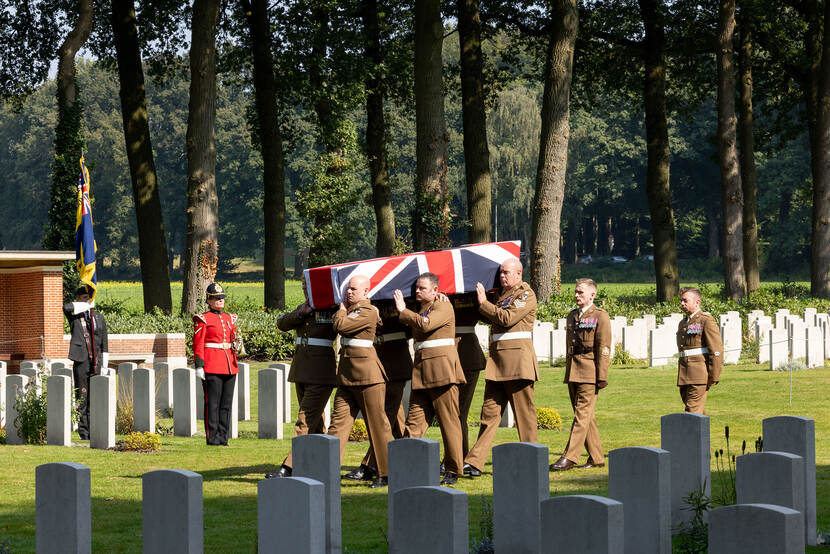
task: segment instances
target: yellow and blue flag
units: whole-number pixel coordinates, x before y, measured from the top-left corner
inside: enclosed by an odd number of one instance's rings
[[[75,236],[76,252],[76,263],[81,282],[86,285],[90,295],[90,300],[94,299],[97,288],[96,259],[97,246],[94,239],[89,190],[91,184],[89,174],[85,166],[83,155],[80,159],[81,172],[79,176],[78,191],[78,205],[76,215],[76,232]]]

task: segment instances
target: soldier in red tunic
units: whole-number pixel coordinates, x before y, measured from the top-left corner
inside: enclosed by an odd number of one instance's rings
[[[193,340],[193,350],[197,374],[202,380],[205,401],[204,416],[207,444],[227,446],[233,397],[238,369],[235,343],[237,339],[236,315],[224,313],[225,293],[222,287],[216,283],[211,283],[206,289],[209,311],[192,316],[195,326]]]

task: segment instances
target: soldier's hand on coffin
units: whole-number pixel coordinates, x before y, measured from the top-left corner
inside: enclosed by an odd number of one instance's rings
[[[406,308],[406,305],[403,296],[402,292],[397,288],[393,293],[393,297],[396,307],[399,313],[403,312]]]
[[[480,304],[484,303],[487,299],[486,296],[486,292],[484,286],[479,282],[477,282],[476,287],[477,298],[479,303]]]

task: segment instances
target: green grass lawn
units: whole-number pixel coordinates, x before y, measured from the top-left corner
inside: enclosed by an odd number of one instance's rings
[[[230,448],[206,447],[203,430],[194,438],[163,437],[161,453],[142,454],[47,446],[0,446],[0,545],[5,538],[13,552],[35,552],[35,466],[48,462],[71,461],[90,466],[92,475],[92,535],[94,552],[136,552],[141,550],[141,475],[150,470],[179,468],[201,473],[204,479],[205,551],[210,552],[254,552],[256,548],[256,485],[266,472],[273,470],[288,452],[290,440],[257,440],[255,421],[240,422],[240,439],[231,440]],[[818,530],[830,532],[830,403],[825,399],[830,385],[830,368],[788,373],[768,372],[761,366],[747,364],[725,368],[721,383],[712,390],[707,406],[711,422],[711,448],[726,448],[723,429],[730,426],[731,453],[740,455],[741,441],[746,440],[751,451],[765,417],[780,415],[800,415],[816,420]],[[597,405],[598,424],[605,451],[628,446],[660,446],[660,416],[682,410],[674,368],[611,367],[609,387],[601,392]],[[359,483],[342,482],[342,527],[344,552],[386,552],[386,490],[371,490]],[[550,474],[550,494],[607,494],[608,468]],[[481,537],[486,526],[482,517],[492,495],[492,466],[488,462],[483,478],[459,480],[456,488],[469,494],[470,539]],[[562,415],[566,429],[572,418],[561,368],[543,367],[536,391],[536,406],[555,407]],[[549,448],[551,462],[557,458],[569,437],[567,431],[540,431],[538,440]],[[343,470],[357,466],[368,444],[349,444]],[[496,443],[518,440],[514,429],[499,429]],[[252,415],[256,417],[256,371],[252,371]],[[480,380],[473,411],[476,421],[484,386]],[[427,437],[440,440],[438,428],[430,428]],[[721,475],[713,475],[713,492],[717,492]],[[471,438],[474,442],[478,427],[470,427]],[[292,425],[286,425],[286,438],[292,435]],[[251,367],[259,370],[268,364],[260,363]],[[790,402],[790,376],[792,380],[792,406]]]

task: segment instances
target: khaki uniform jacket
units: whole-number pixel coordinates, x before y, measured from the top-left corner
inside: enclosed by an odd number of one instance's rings
[[[481,371],[485,368],[486,360],[477,336],[471,333],[458,334],[458,327],[462,326],[473,327],[480,321],[480,316],[475,298],[470,294],[452,296],[451,301],[455,311],[456,323],[456,335],[459,339],[457,349],[461,364],[465,372]]]
[[[400,315],[400,321],[412,328],[413,337],[416,343],[431,340],[450,339],[454,342],[450,345],[415,349],[415,366],[412,375],[412,390],[433,388],[451,384],[465,384],[466,380],[458,356],[455,338],[455,320],[454,311],[450,302],[433,302],[427,306],[423,306],[420,315],[406,308]]]
[[[399,314],[394,303],[385,302],[377,307],[381,317],[382,325],[378,327],[376,333],[375,348],[389,381],[405,381],[412,378],[413,362],[408,340],[411,336],[411,328],[399,321]],[[402,332],[407,338],[387,341],[382,337]]]
[[[679,358],[678,365],[678,376],[677,385],[703,385],[710,381],[717,384],[722,369],[723,361],[723,344],[718,324],[710,314],[699,311],[690,317],[686,316],[678,325],[677,338],[678,351],[700,348],[708,348],[709,352],[705,354],[700,354]]]
[[[495,303],[486,301],[479,306],[479,311],[491,324],[492,335],[510,332],[533,332],[537,302],[535,294],[527,283],[522,282],[509,290],[503,291]],[[486,362],[485,379],[492,381],[506,381],[522,379],[538,381],[538,367],[532,338],[495,341],[490,343],[490,355]]]
[[[379,360],[375,348],[371,346],[343,346],[341,350],[338,371],[337,384],[343,386],[361,386],[382,383],[387,381],[385,370]],[[334,314],[333,321],[334,330],[338,332],[344,338],[351,338],[374,341],[376,330],[379,320],[378,314],[367,298],[349,306],[347,310],[340,309]]]
[[[336,385],[336,363],[333,346],[328,347],[306,344],[296,344],[288,381],[306,384]],[[334,310],[315,310],[305,316],[300,313],[300,306],[293,311],[282,315],[278,320],[278,329],[287,332],[294,330],[298,339],[318,338],[333,341],[337,335],[332,325]]]
[[[608,371],[610,360],[611,330],[609,314],[603,309],[592,305],[580,316],[580,309],[572,310],[567,317],[566,338],[567,351],[566,356],[566,368],[564,382],[595,384],[599,381],[607,381]]]

